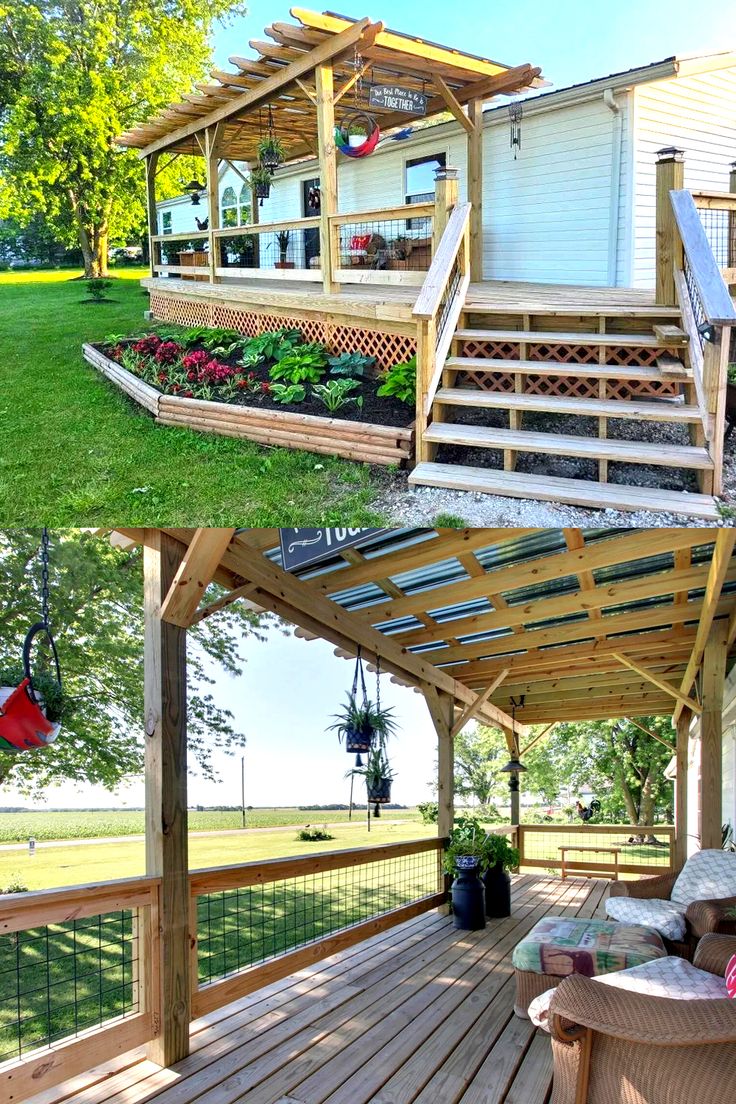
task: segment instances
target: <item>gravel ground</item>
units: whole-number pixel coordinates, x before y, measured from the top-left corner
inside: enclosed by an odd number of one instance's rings
[[[724,471],[723,518],[718,522],[709,522],[676,514],[647,511],[593,510],[564,504],[426,487],[410,487],[405,473],[383,474],[377,496],[371,505],[398,525],[432,525],[439,514],[449,514],[467,526],[528,527],[669,527],[673,526],[712,527],[736,525],[736,434],[725,444]],[[697,491],[693,473],[673,469],[611,463],[608,468],[610,483],[648,485],[657,484],[671,489]],[[684,445],[688,443],[687,432],[681,425],[610,420],[609,437]],[[553,476],[595,479],[595,466],[588,461],[564,457],[543,458],[538,455],[519,453],[517,471],[535,471]],[[536,414],[525,417],[524,428],[528,430],[597,435],[597,424],[591,419]],[[437,462],[453,462],[482,467],[500,467],[503,459],[498,451],[443,446],[438,453]],[[467,424],[509,425],[502,412],[467,410],[461,419]]]

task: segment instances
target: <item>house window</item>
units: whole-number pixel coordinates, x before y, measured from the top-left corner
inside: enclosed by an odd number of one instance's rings
[[[234,227],[238,227],[238,206],[235,190],[229,186],[224,189],[222,194],[221,205],[221,223],[223,228]]]
[[[435,170],[446,167],[446,157],[445,153],[406,160],[406,180],[405,203],[410,204],[433,202],[435,194]],[[419,230],[428,228],[429,219],[409,219],[407,223],[407,229]]]
[[[240,211],[239,225],[246,225],[250,222],[251,216],[251,189],[249,185],[244,183],[241,188],[239,197]]]
[[[170,211],[164,211],[162,214],[162,234],[172,234],[172,215]]]

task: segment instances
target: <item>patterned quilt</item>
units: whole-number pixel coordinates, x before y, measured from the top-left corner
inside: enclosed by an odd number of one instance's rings
[[[511,961],[516,969],[560,977],[564,977],[575,973],[590,977],[622,970],[665,956],[667,952],[658,933],[650,928],[639,925],[628,925],[593,919],[570,919],[559,917],[547,917],[538,923],[514,949]]]

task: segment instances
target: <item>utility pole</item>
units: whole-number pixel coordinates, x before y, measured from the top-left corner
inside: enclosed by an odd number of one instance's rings
[[[244,756],[241,756],[241,799],[242,821],[242,827],[246,828],[245,792],[245,763]]]

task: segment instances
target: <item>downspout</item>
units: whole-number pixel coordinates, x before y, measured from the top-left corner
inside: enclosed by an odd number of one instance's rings
[[[620,211],[620,182],[622,151],[622,140],[623,130],[621,108],[617,102],[612,88],[607,88],[603,94],[604,103],[612,113],[611,152],[611,172],[609,210],[608,263],[607,281],[609,286],[616,286],[618,273],[618,246]]]

